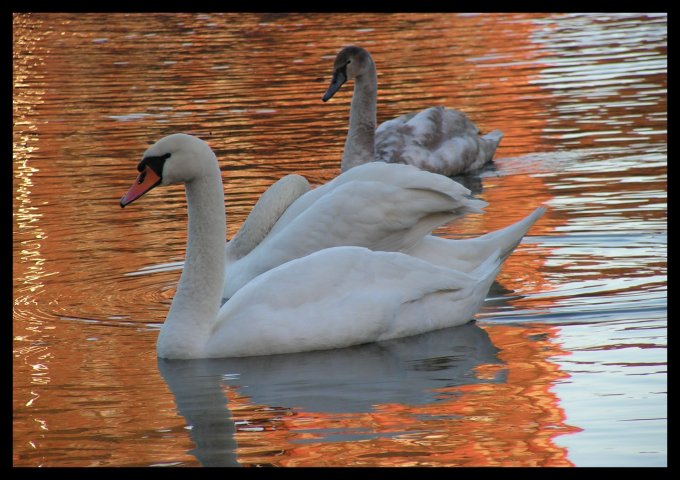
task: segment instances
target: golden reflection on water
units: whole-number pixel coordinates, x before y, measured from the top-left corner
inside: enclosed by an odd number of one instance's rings
[[[177,270],[129,277],[140,268],[184,259],[186,207],[181,186],[145,196],[143,208],[120,210],[116,203],[133,178],[135,165],[146,145],[168,133],[182,130],[206,138],[216,152],[224,172],[229,238],[237,231],[262,191],[286,173],[303,173],[316,185],[338,174],[352,89],[341,92],[328,104],[320,103],[334,55],[344,44],[359,43],[369,48],[379,64],[379,122],[425,106],[443,104],[464,110],[484,132],[498,127],[506,133],[495,163],[506,175],[485,175],[480,197],[489,202],[485,215],[471,216],[437,231],[441,236],[476,235],[509,225],[545,202],[554,206],[530,233],[537,238],[567,231],[584,215],[601,220],[602,197],[587,199],[594,192],[610,195],[612,207],[620,206],[622,194],[638,198],[618,215],[630,225],[663,225],[665,212],[654,199],[665,193],[665,166],[656,157],[630,160],[621,174],[623,149],[648,142],[653,157],[655,144],[664,143],[665,75],[650,67],[647,87],[630,87],[627,79],[586,99],[575,83],[601,70],[578,70],[550,40],[570,32],[545,15],[517,14],[494,15],[370,14],[279,15],[257,14],[15,14],[14,19],[14,258],[14,465],[44,466],[197,464],[183,419],[155,365],[156,328],[164,320],[178,277]],[[447,399],[426,405],[382,404],[370,412],[342,416],[291,410],[275,417],[236,388],[228,387],[229,406],[235,419],[259,420],[277,428],[237,433],[239,461],[245,464],[308,465],[571,465],[567,450],[554,443],[555,436],[574,433],[551,387],[566,376],[551,359],[564,354],[556,328],[545,325],[507,326],[484,324],[507,373],[507,381],[469,384],[441,392]],[[547,310],[565,299],[530,294],[569,288],[565,275],[578,291],[594,276],[591,271],[575,272],[560,264],[560,248],[527,241],[507,261],[497,281],[524,298],[508,298],[504,308]],[[617,149],[614,172],[599,172],[598,156],[585,154],[567,165],[515,160],[525,155],[580,148],[598,151],[604,146]],[[599,281],[664,273],[666,260],[634,260],[596,271]],[[312,431],[335,428],[385,433],[377,438],[348,442],[325,442]],[[595,263],[623,255],[578,249]],[[619,95],[633,96],[637,88],[647,88],[642,102],[612,102]],[[478,378],[493,378],[500,366],[486,363],[476,369]],[[620,178],[634,175],[645,181],[623,185]],[[579,167],[586,180],[579,186],[573,177]],[[579,104],[593,109],[586,115],[579,113]],[[572,88],[560,84],[564,76],[571,78]],[[566,198],[555,187],[573,189]],[[567,204],[580,198],[582,209]]]
[[[39,206],[35,206],[31,198],[31,193],[34,187],[33,177],[39,170],[34,166],[28,164],[28,157],[36,152],[37,147],[30,142],[31,132],[35,132],[37,127],[32,121],[31,112],[40,101],[40,97],[44,94],[44,90],[37,89],[26,95],[14,96],[15,128],[13,141],[15,159],[21,159],[15,168],[13,182],[14,195],[13,199],[15,216],[19,227],[22,240],[20,244],[19,258],[15,259],[32,265],[26,267],[27,272],[25,285],[27,290],[32,294],[42,287],[40,280],[44,275],[44,266],[45,260],[40,253],[41,244],[45,237],[45,232],[40,226],[39,220],[42,216]],[[20,57],[14,59],[14,77],[15,87],[25,85],[29,78],[29,72],[24,70],[24,63]],[[25,41],[29,50],[39,39]],[[30,296],[17,300],[21,302],[31,303]],[[21,131],[27,132],[22,136]],[[18,266],[15,262],[14,269]]]
[[[580,431],[575,427],[565,424],[565,417],[556,397],[550,390],[552,384],[566,376],[549,358],[562,353],[556,346],[554,329],[539,327],[521,328],[496,326],[485,329],[501,352],[502,365],[483,364],[478,367],[478,376],[491,376],[500,368],[507,370],[507,380],[500,383],[481,383],[440,389],[441,401],[427,405],[387,404],[375,405],[373,411],[360,414],[327,414],[315,412],[291,411],[284,414],[277,410],[268,417],[266,405],[258,406],[236,389],[228,391],[229,405],[236,422],[247,422],[253,432],[243,431],[236,433],[238,460],[244,465],[309,466],[572,466],[565,449],[554,444],[553,437]],[[335,429],[350,432],[369,432],[379,437],[360,441],[324,442],[318,432]],[[538,336],[543,339],[537,341],[528,339]]]

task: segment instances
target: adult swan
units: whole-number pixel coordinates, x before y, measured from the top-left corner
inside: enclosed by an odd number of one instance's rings
[[[224,280],[226,220],[223,185],[217,159],[206,142],[185,134],[173,134],[162,139],[147,150],[138,166],[139,176],[119,204],[124,207],[158,185],[185,183],[189,221],[185,263],[174,299],[157,341],[157,355],[163,358],[197,358],[266,355],[338,348],[418,334],[437,329],[464,324],[478,311],[500,267],[501,255],[497,250],[472,272],[464,273],[397,252],[378,252],[359,247],[333,247],[281,264],[248,282],[220,307],[221,294]]]
[[[509,256],[529,229],[547,210],[539,206],[527,217],[509,226],[474,238],[450,239],[427,235],[433,228],[467,213],[479,212],[485,202],[471,199],[469,190],[443,176],[421,171],[413,166],[370,162],[347,171],[322,186],[312,189],[304,177],[292,174],[282,178],[265,191],[234,238],[226,243],[227,262],[223,299],[228,299],[240,288],[258,275],[281,264],[322,249],[337,246],[359,246],[381,251],[399,251],[434,264],[465,272],[472,272],[496,250],[500,250],[503,260]],[[440,205],[437,213],[432,212],[435,204]]]
[[[341,165],[343,171],[367,162],[377,161],[409,164],[425,170],[449,176],[461,174],[478,169],[491,160],[503,135],[500,130],[495,130],[483,136],[479,135],[479,129],[461,112],[439,106],[408,114],[382,123],[376,130],[377,78],[375,63],[367,50],[356,46],[349,46],[342,49],[335,59],[331,83],[321,100],[328,101],[346,81],[354,79],[355,84],[350,113],[349,128]]]

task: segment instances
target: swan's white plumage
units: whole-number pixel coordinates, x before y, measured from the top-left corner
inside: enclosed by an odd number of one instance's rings
[[[295,174],[291,174],[283,177],[270,186],[260,197],[237,233],[227,244],[226,252],[228,265],[233,262],[245,256],[263,240],[269,233],[274,224],[291,204],[302,195],[311,189],[309,182],[302,176]]]
[[[346,81],[354,79],[355,83],[350,112],[350,123],[341,166],[343,171],[364,163],[374,161],[409,164],[425,170],[449,176],[465,173],[478,169],[491,160],[503,135],[499,129],[482,136],[479,130],[465,114],[456,110],[438,106],[401,116],[383,123],[376,130],[377,90],[377,77],[375,64],[369,52],[360,47],[350,46],[342,49],[335,58],[332,82],[322,100],[327,101]]]
[[[479,237],[460,239],[447,239],[431,235],[427,235],[412,247],[404,251],[407,254],[437,265],[443,266],[464,272],[470,272],[477,268],[481,263],[496,251],[500,252],[501,261],[505,260],[520,242],[529,229],[546,211],[546,207],[538,207],[533,212],[523,219],[506,227],[483,235]]]
[[[223,187],[216,157],[206,143],[190,135],[176,134],[162,139],[147,150],[143,162],[149,159],[163,160],[160,184],[185,183],[189,218],[186,259],[172,306],[158,336],[157,355],[164,358],[197,358],[260,355],[335,348],[410,335],[465,323],[471,319],[480,306],[501,264],[501,254],[497,249],[467,274],[398,252],[378,252],[359,247],[345,246],[323,249],[272,268],[248,282],[220,309],[220,303],[226,260],[224,241],[226,222]],[[122,206],[130,203],[154,186],[150,186],[140,193],[139,187],[148,170],[148,165],[122,201]],[[448,208],[452,198],[438,191],[432,200],[437,216],[441,201]],[[352,181],[346,181],[336,189],[348,188]],[[304,216],[304,209],[291,223]],[[321,196],[313,204],[324,203]]]
[[[348,170],[326,184],[311,190],[296,198],[281,215],[259,215],[279,220],[267,227],[268,234],[244,256],[228,261],[223,294],[223,300],[229,298],[240,288],[258,275],[280,264],[324,248],[343,245],[363,246],[372,250],[401,251],[435,264],[450,267],[467,272],[472,271],[495,250],[500,250],[504,259],[510,254],[528,230],[546,210],[541,206],[524,219],[507,227],[480,237],[460,240],[439,238],[428,235],[433,228],[466,213],[480,213],[485,202],[469,199],[469,190],[448,178],[405,165],[388,165],[381,162],[371,162]],[[260,208],[281,211],[279,203],[269,208],[263,194],[249,218]],[[245,223],[239,234],[249,235]],[[438,214],[432,213],[436,207],[440,213],[442,207],[449,210]]]
[[[220,356],[227,351],[230,356],[258,355],[337,348],[417,334],[437,329],[464,324],[478,311],[500,267],[500,258],[497,253],[489,256],[485,262],[469,274],[438,266],[398,252],[377,252],[359,247],[337,247],[322,250],[279,266],[259,276],[240,289],[222,308],[206,348],[206,356]]]
[[[409,165],[390,165],[383,163],[369,163],[347,171],[326,184],[308,192],[298,198],[283,213],[264,239],[246,255],[228,265],[222,299],[230,298],[240,288],[258,275],[281,264],[324,248],[339,246],[359,246],[381,251],[399,251],[411,248],[437,226],[467,213],[480,213],[485,202],[469,198],[469,190],[445,177],[420,170]]]

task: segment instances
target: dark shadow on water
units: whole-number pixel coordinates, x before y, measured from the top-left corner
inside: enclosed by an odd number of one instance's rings
[[[459,183],[470,190],[472,195],[477,195],[483,192],[483,180],[487,177],[500,175],[494,162],[490,161],[478,169],[464,174],[451,176],[450,178]]]
[[[478,379],[474,369],[481,364],[501,364],[497,357],[498,350],[483,329],[472,322],[465,325],[405,338],[341,349],[305,353],[239,358],[192,360],[158,360],[159,371],[175,396],[178,411],[185,418],[196,448],[189,452],[205,466],[237,466],[235,428],[223,389],[224,385],[236,387],[255,404],[307,412],[350,413],[371,412],[376,404],[397,403],[422,405],[440,401],[442,397],[438,389],[478,383],[499,383],[505,381],[505,372],[502,368],[494,379]]]

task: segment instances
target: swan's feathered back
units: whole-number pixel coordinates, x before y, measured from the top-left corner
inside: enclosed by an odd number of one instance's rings
[[[384,162],[409,164],[425,170],[449,176],[480,168],[491,159],[503,135],[498,129],[484,136],[480,136],[478,128],[472,123],[464,113],[439,106],[429,108],[419,112],[405,115],[382,123],[375,132],[375,160]]]
[[[398,251],[410,248],[441,224],[468,213],[480,213],[487,203],[469,197],[469,190],[451,179],[406,165],[372,162],[349,170],[328,183],[303,195],[288,208],[264,240],[244,258],[230,265],[224,287],[223,298],[229,298],[240,288],[256,276],[283,263],[324,248],[347,245],[367,247],[373,250]]]
[[[329,182],[303,195],[286,210],[272,230],[272,234],[287,225],[294,218],[320,198],[329,192],[348,182],[357,180],[366,181],[373,181],[413,189],[424,189],[437,190],[452,198],[456,198],[464,204],[467,209],[465,213],[481,213],[481,209],[487,204],[482,201],[469,198],[471,191],[460,184],[440,175],[434,175],[428,172],[424,172],[410,165],[388,165],[383,162],[370,162],[346,171]]]
[[[437,266],[398,252],[376,252],[357,247],[337,247],[319,251],[279,266],[255,278],[240,290],[222,307],[219,317],[225,319],[215,326],[206,351],[208,356],[221,356],[220,351],[229,351],[231,356],[245,356],[337,348],[406,336],[465,323],[477,312],[500,267],[500,256],[492,255],[474,271],[468,274]],[[280,290],[270,285],[282,285]],[[297,277],[301,282],[290,282]]]

